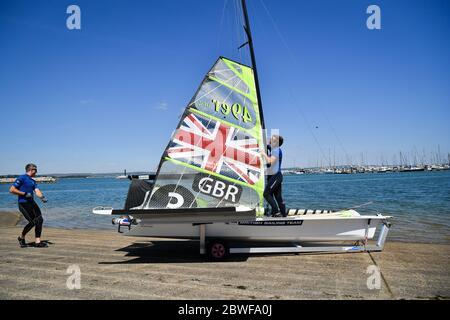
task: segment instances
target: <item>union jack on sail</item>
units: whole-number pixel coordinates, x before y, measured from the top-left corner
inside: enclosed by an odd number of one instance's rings
[[[181,125],[175,133],[166,154],[171,158],[194,165],[203,169],[236,179],[252,185],[256,183],[259,179],[261,174],[261,162],[257,140],[251,137],[237,129],[215,120],[204,118],[189,112],[184,118]]]

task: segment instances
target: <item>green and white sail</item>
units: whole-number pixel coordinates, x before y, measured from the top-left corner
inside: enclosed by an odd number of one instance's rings
[[[151,193],[140,206],[132,209],[173,208],[201,208],[235,206],[244,206],[252,208],[259,208],[263,206],[264,175],[264,166],[259,151],[264,150],[262,130],[253,70],[249,67],[225,58],[220,57],[205,77],[196,93],[186,108],[176,129],[162,157]]]

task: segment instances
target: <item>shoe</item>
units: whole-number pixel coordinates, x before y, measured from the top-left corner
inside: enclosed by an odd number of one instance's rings
[[[25,239],[20,237],[20,236],[16,239],[18,239],[19,244],[21,248],[27,247],[27,245]]]
[[[41,242],[36,244],[35,242],[34,247],[36,247],[41,248],[48,247],[48,244],[44,242]]]
[[[270,216],[275,217],[281,217],[281,213],[279,212],[275,212],[277,213],[274,213]]]

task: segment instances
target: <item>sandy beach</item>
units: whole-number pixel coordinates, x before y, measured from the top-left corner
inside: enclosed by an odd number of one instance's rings
[[[161,239],[125,237],[114,231],[97,230],[44,228],[43,239],[49,241],[49,248],[19,247],[16,239],[22,228],[15,226],[17,215],[1,213],[2,225],[0,229],[0,265],[3,271],[0,276],[0,299],[269,299],[273,300],[286,299],[448,299],[450,295],[450,276],[449,271],[450,245],[405,243],[388,241],[383,252],[374,253],[320,254],[287,254],[242,256],[237,255],[224,262],[211,262],[199,255],[197,243],[190,241],[177,241]],[[67,282],[74,266],[80,270],[80,289],[68,289]],[[380,288],[368,288],[368,279],[373,273],[374,265],[381,272]],[[28,236],[27,241],[33,242],[33,230]]]

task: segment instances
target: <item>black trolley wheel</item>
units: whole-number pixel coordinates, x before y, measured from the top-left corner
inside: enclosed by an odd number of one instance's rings
[[[212,260],[218,261],[221,260],[225,259],[229,254],[229,249],[228,245],[222,240],[214,239],[208,241],[207,250],[208,257]]]

